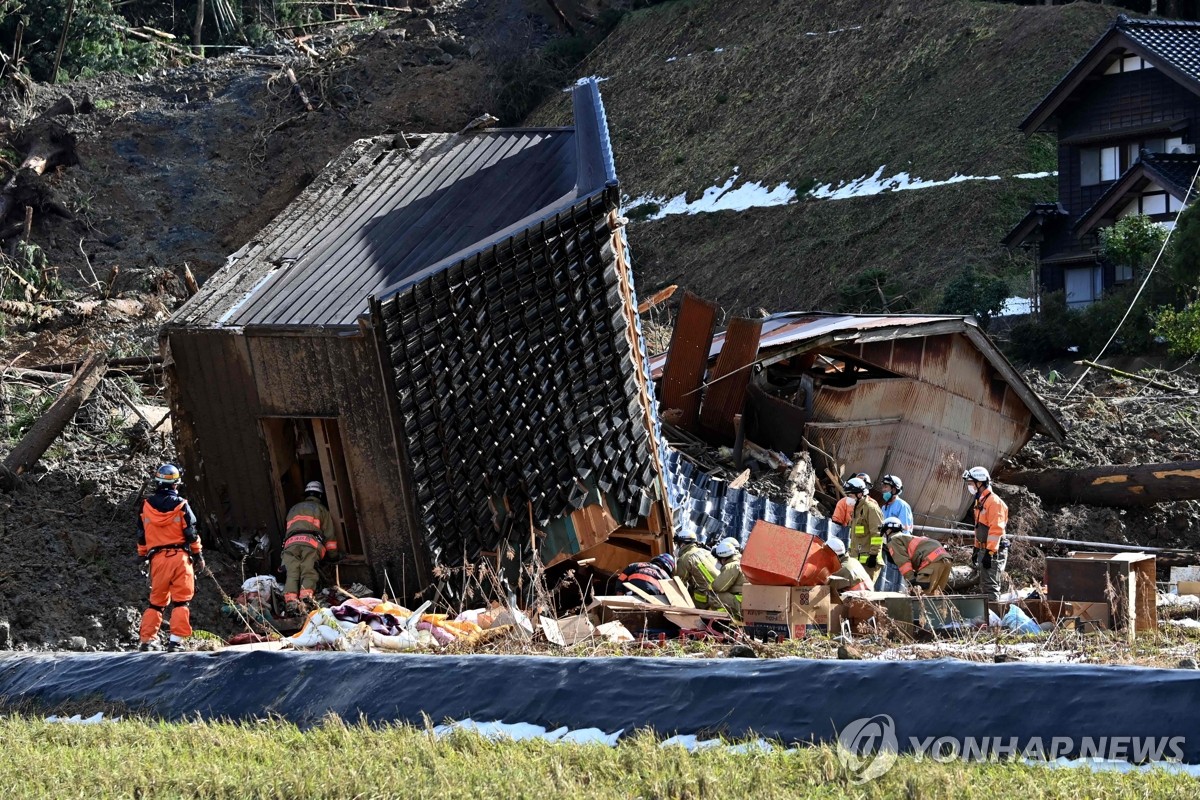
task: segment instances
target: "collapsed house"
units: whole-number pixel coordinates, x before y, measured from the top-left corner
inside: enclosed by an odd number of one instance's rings
[[[970,316],[874,316],[785,312],[758,320],[733,318],[724,332],[714,335],[717,307],[689,294],[683,301],[669,350],[651,362],[665,421],[689,435],[713,444],[789,455],[807,451],[822,478],[862,470],[876,477],[890,473],[901,477],[917,523],[945,527],[962,519],[970,503],[960,480],[963,470],[978,464],[992,469],[1040,432],[1061,442],[1065,434],[1061,424]],[[680,511],[679,527],[694,526],[703,536],[734,535],[743,541],[759,519],[816,534],[825,530],[807,505],[773,500],[716,477],[674,450],[668,457],[669,477]]]
[[[664,549],[669,529],[655,416],[618,205],[619,194],[601,99],[595,80],[574,88],[574,126],[566,128],[469,130],[455,134],[399,135],[360,140],[329,164],[292,204],[238,252],[166,324],[162,336],[177,446],[192,500],[207,535],[223,543],[264,537],[277,550],[288,510],[309,480],[322,480],[345,558],[342,579],[413,591],[428,583],[435,566],[459,566],[488,555],[551,564],[573,555],[593,555],[599,565],[621,565]]]

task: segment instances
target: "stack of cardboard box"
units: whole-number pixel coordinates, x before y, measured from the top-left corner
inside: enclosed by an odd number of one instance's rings
[[[743,588],[743,619],[750,636],[761,639],[799,639],[816,630],[827,630],[830,620],[830,613],[835,601],[828,584],[828,577],[840,567],[837,557],[819,538],[760,520],[755,526],[748,540],[742,560],[742,570],[748,582]]]

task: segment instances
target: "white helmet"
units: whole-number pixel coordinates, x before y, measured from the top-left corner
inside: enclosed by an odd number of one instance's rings
[[[969,480],[986,483],[990,481],[990,475],[987,469],[981,466],[975,466],[963,472],[962,480],[967,481]]]
[[[904,528],[903,522],[897,516],[890,516],[883,520],[880,526],[880,531],[887,537],[895,533],[903,532]]]
[[[305,495],[316,494],[324,495],[324,491],[322,483],[319,481],[310,481],[305,487]]]
[[[731,557],[740,551],[740,544],[736,538],[728,537],[721,540],[712,550],[713,555],[722,559]]]
[[[698,537],[695,530],[679,530],[674,533],[673,539],[677,542],[688,542],[693,543],[698,542]]]
[[[898,476],[891,474],[887,474],[882,477],[881,482],[883,484],[891,485],[896,491],[896,495],[902,492],[904,488],[903,481]]]
[[[839,537],[833,536],[826,543],[827,546],[834,551],[839,558],[846,554],[846,547]]]
[[[867,494],[869,488],[864,480],[858,477],[853,477],[843,483],[842,488],[844,493],[848,494],[857,493]]]

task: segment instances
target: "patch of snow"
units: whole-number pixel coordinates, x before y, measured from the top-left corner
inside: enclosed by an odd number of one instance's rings
[[[836,187],[831,183],[818,186],[802,198],[785,182],[772,187],[759,182],[746,182],[739,185],[739,168],[735,167],[732,176],[723,183],[706,188],[699,199],[688,203],[686,192],[670,197],[647,194],[624,201],[624,208],[629,209],[648,204],[657,205],[660,210],[644,219],[657,220],[672,215],[705,213],[724,210],[741,211],[751,208],[787,205],[801,199],[834,200],[871,196],[889,192],[921,189],[973,181],[1001,181],[1003,176],[973,176],[956,174],[944,180],[931,180],[911,176],[907,171],[888,177],[884,177],[885,164],[879,168],[870,176],[863,176],[855,180],[839,183]],[[1057,173],[1021,173],[1010,177],[1017,179],[1027,179],[1041,177]]]
[[[1052,761],[1022,759],[1023,763],[1035,766],[1042,766],[1053,769],[1064,768],[1089,768],[1096,771],[1115,771],[1125,773],[1135,772],[1143,773],[1153,770],[1161,770],[1173,774],[1200,777],[1200,765],[1161,761],[1144,764],[1134,764],[1129,762],[1095,758],[1085,758],[1075,759],[1059,758]]]
[[[44,718],[46,722],[77,724],[99,724],[105,722],[119,722],[122,717],[115,717],[105,718],[103,712],[99,712],[87,718],[82,718],[82,715],[78,714],[68,718],[54,715]]]
[[[1072,352],[1075,353],[1079,352],[1079,347],[1077,346],[1069,346],[1067,349],[1068,352]]]
[[[473,732],[490,739],[509,739],[515,741],[539,739],[552,742],[562,742],[586,744],[591,743],[615,746],[624,729],[619,730],[609,735],[597,728],[589,728],[571,731],[564,726],[548,732],[545,727],[529,723],[477,722],[471,719],[467,719],[437,726],[432,730],[435,736],[445,736],[456,730],[464,730]]]
[[[605,77],[593,75],[579,78],[572,86],[567,87],[562,90],[564,92],[571,92],[574,88],[586,84],[589,80],[594,80],[598,83],[609,81],[611,77]]]
[[[716,47],[718,48],[714,48],[712,52],[717,53],[721,53],[725,51],[725,49],[720,47]]]
[[[1054,177],[1058,175],[1058,171],[1050,171],[1048,172],[1026,173],[1019,173],[1012,176],[1013,178],[1020,179],[1038,179],[1048,177]]]
[[[641,196],[626,203],[625,208],[633,208],[651,203],[659,206],[659,210],[646,219],[655,220],[672,215],[705,213],[724,210],[741,211],[751,208],[785,205],[796,201],[796,192],[784,183],[771,188],[758,182],[748,182],[736,187],[740,171],[735,167],[733,176],[720,185],[707,188],[699,199],[688,203],[685,192],[668,199],[650,195]]]
[[[678,60],[678,56],[673,56],[666,59],[666,63],[671,63]]]
[[[908,172],[902,172],[890,177],[882,176],[887,165],[883,165],[870,176],[863,176],[855,180],[841,183],[836,187],[831,184],[820,185],[812,191],[810,196],[817,199],[845,199],[855,197],[871,196],[887,192],[920,189],[974,181],[998,181],[1003,179],[1000,175],[984,176],[973,176],[956,174],[947,179],[939,181],[912,177]],[[1020,173],[1010,177],[1017,179],[1028,179],[1046,176],[1042,173]]]
[[[999,316],[1006,316],[1023,315],[1032,313],[1032,302],[1031,298],[1015,297],[1007,298],[999,312]]]

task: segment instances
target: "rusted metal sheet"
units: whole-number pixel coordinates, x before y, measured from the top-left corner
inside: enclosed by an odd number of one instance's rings
[[[818,424],[808,426],[810,439],[850,469],[867,471],[873,475],[898,474],[905,482],[905,498],[917,512],[929,519],[958,521],[970,500],[962,490],[961,471],[976,464],[993,464],[1016,451],[1027,442],[1029,427],[927,383],[910,379],[867,380],[845,389],[823,387],[818,391],[813,415]],[[896,421],[864,425],[866,421],[891,419]]]
[[[662,373],[661,387],[663,411],[677,410],[679,415],[674,424],[686,430],[696,431],[701,399],[700,388],[704,379],[717,311],[717,306],[689,292],[685,295],[678,314]]]
[[[725,343],[718,357],[706,388],[700,413],[700,425],[708,432],[726,440],[732,440],[736,432],[734,417],[742,413],[745,403],[746,389],[751,377],[751,367],[757,359],[762,321],[742,318],[733,318],[725,333]]]

